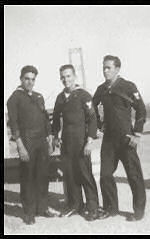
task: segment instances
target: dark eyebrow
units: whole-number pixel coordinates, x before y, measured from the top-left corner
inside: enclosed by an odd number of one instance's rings
[[[34,82],[35,78],[33,78],[25,77],[26,80],[33,80]]]
[[[62,79],[65,77],[63,76],[59,77]],[[65,76],[68,77],[71,75],[69,74],[67,75]]]

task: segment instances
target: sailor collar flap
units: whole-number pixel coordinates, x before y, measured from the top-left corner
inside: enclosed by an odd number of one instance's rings
[[[107,94],[112,95],[116,95],[126,100],[132,104],[133,102],[133,101],[126,93],[121,91],[118,86],[119,86],[120,81],[121,83],[122,78],[118,78],[114,83],[112,86],[107,86],[105,85],[106,88],[105,89],[104,95],[105,94],[109,93]]]
[[[37,106],[42,112],[44,110],[44,106],[42,98],[42,95],[41,94],[37,94],[34,92],[33,91],[30,95],[22,86],[18,86],[16,90],[24,93],[28,96],[32,103],[35,103],[33,104],[37,105]]]
[[[63,100],[65,103],[69,101],[69,99],[74,98],[78,97],[77,96],[77,90],[82,88],[78,85],[76,85],[74,89],[70,92],[68,97],[66,99],[66,95],[64,95],[68,92],[65,92],[65,88],[62,92],[62,96]]]

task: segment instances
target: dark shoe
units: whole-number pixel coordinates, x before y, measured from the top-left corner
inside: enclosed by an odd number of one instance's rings
[[[126,217],[126,221],[133,222],[140,220],[143,218],[143,215],[137,216],[134,214],[130,214],[130,215]]]
[[[85,219],[88,221],[93,221],[97,219],[99,219],[99,211],[98,210],[95,210],[88,212],[87,216],[85,213]]]
[[[100,219],[105,219],[109,217],[113,217],[117,215],[118,214],[115,210],[115,213],[114,211],[110,212],[102,210],[100,211],[99,212],[99,219],[102,220]]]
[[[81,210],[80,209],[79,214],[80,216],[85,217],[89,214],[89,211],[85,208]]]
[[[109,217],[110,217],[110,213],[106,211],[103,211],[99,212],[99,217],[100,221],[101,219],[105,219]]]
[[[23,220],[25,224],[30,225],[34,224],[35,222],[35,217],[32,215],[26,215],[28,214],[25,215]]]
[[[37,216],[45,217],[50,218],[55,217],[57,215],[49,211],[49,209],[48,209],[42,213],[37,214]]]
[[[71,209],[67,210],[59,215],[61,216],[59,217],[70,217],[74,215],[79,215],[79,211],[76,209]]]

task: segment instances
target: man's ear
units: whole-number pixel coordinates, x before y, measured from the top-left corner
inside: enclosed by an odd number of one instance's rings
[[[119,73],[120,69],[120,67],[116,67],[117,73]]]

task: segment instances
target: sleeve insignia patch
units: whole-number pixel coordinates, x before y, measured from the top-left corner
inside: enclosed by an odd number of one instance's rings
[[[137,99],[135,100],[139,100],[140,98],[140,96],[138,92],[134,93],[133,93],[135,98]]]
[[[90,109],[92,108],[92,101],[88,101],[90,102],[86,102],[87,107]]]

